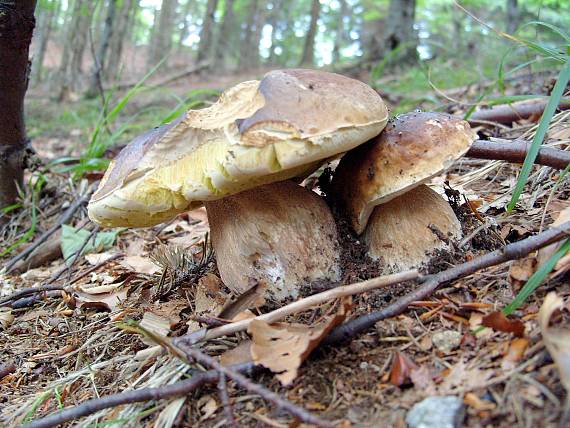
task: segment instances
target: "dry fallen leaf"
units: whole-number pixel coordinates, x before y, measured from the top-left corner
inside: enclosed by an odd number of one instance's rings
[[[119,290],[108,293],[96,294],[92,294],[82,291],[77,291],[73,293],[77,306],[84,310],[89,308],[101,310],[107,310],[112,312],[117,309],[120,304],[127,299],[127,289]]]
[[[150,257],[145,257],[138,255],[133,255],[125,257],[118,263],[126,268],[134,271],[140,273],[151,275],[155,273],[160,271],[160,267],[153,263]]]
[[[12,313],[12,309],[10,308],[9,308],[4,307],[0,308],[0,328],[6,330],[11,325],[14,320],[14,316]]]
[[[228,366],[238,364],[247,363],[252,361],[251,350],[251,344],[252,342],[248,340],[248,341],[241,342],[238,346],[223,353],[220,357],[220,363],[224,366]]]
[[[549,323],[552,316],[556,311],[564,309],[564,302],[562,298],[558,296],[555,292],[551,292],[546,297],[540,309],[538,318],[540,329],[542,333],[544,343],[556,365],[560,373],[561,382],[567,391],[570,392],[570,329],[566,329],[549,327]]]
[[[509,270],[509,281],[513,290],[517,291],[525,284],[535,271],[537,263],[536,257],[527,257],[527,258],[516,260],[511,263]]]
[[[416,364],[406,355],[402,352],[396,351],[393,357],[392,365],[390,373],[390,383],[396,386],[401,386],[405,384],[409,383],[411,376],[412,371],[419,369]]]
[[[536,269],[537,269],[542,265],[562,246],[565,241],[561,239],[561,241],[554,243],[539,250],[537,258],[538,261]],[[550,275],[552,277],[560,275],[570,269],[570,254],[567,254],[558,261]],[[570,221],[570,207],[567,207],[560,212],[557,218],[550,227],[556,227],[566,222]]]
[[[518,338],[511,341],[507,352],[502,362],[501,367],[505,370],[509,370],[514,368],[518,362],[522,359],[523,355],[529,344],[528,340],[524,338]]]
[[[485,316],[482,320],[482,325],[491,328],[496,331],[512,333],[517,337],[523,337],[525,329],[524,324],[519,320],[509,320],[501,311],[495,311]]]
[[[480,398],[474,393],[467,393],[464,397],[464,403],[469,406],[478,411],[494,410],[496,408],[496,404],[490,401],[484,400]]]
[[[343,298],[335,314],[326,318],[317,325],[312,327],[301,324],[275,323],[271,325],[263,321],[253,320],[250,325],[248,331],[252,336],[251,354],[255,363],[262,365],[278,375],[275,375],[283,385],[289,385],[297,376],[299,367],[309,354],[332,329],[344,321],[352,305],[352,298]]]

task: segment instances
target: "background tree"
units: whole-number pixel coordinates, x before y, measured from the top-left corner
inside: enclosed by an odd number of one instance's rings
[[[24,96],[28,86],[29,56],[29,48],[35,24],[34,12],[36,5],[36,0],[0,0],[0,115],[3,120],[3,124],[0,128],[0,209],[15,202],[18,194],[18,188],[22,185],[24,164],[27,141],[24,118]]]
[[[160,10],[155,17],[158,16],[155,20],[153,35],[150,46],[149,61],[149,66],[153,66],[170,53],[172,46],[173,30],[176,14],[177,0],[163,0],[161,6]]]
[[[319,18],[321,6],[319,0],[312,0],[311,5],[310,21],[308,30],[305,38],[305,42],[302,56],[301,61],[301,65],[308,66],[313,65],[315,61],[314,56],[314,51],[315,39],[317,31],[317,26]]]
[[[215,23],[215,14],[219,0],[208,0],[207,3],[206,12],[203,21],[200,33],[200,42],[198,48],[197,61],[200,62],[210,58],[210,55],[213,50],[213,34]]]
[[[386,31],[384,35],[384,42],[383,50],[385,55],[394,51],[394,57],[400,62],[404,61],[410,63],[416,62],[418,58],[417,51],[418,40],[414,29],[416,2],[415,0],[391,0],[388,14],[386,22]]]

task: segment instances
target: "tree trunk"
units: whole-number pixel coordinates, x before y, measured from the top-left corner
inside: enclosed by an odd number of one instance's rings
[[[198,48],[197,61],[199,63],[209,59],[211,54],[213,51],[213,33],[215,22],[215,14],[218,2],[218,0],[208,0],[207,4],[206,13],[204,17],[202,27],[200,33],[200,39]]]
[[[279,20],[282,10],[282,0],[274,0],[272,2],[273,6],[269,18],[268,23],[271,27],[271,45],[269,51],[268,64],[274,64],[276,59],[277,38],[277,34],[279,26]]]
[[[414,63],[418,60],[417,49],[418,39],[413,27],[415,18],[415,14],[416,0],[391,0],[390,3],[388,17],[386,25],[386,32],[383,45],[383,54],[386,55],[398,49],[396,54],[395,51],[393,60],[399,63]]]
[[[334,43],[332,56],[333,64],[337,64],[340,60],[340,50],[344,42],[345,34],[344,23],[344,19],[348,12],[348,6],[346,0],[339,0],[340,4],[337,20],[335,41]]]
[[[51,1],[49,4],[47,9],[39,16],[38,25],[36,31],[36,40],[34,49],[31,76],[31,81],[35,84],[40,83],[42,79],[43,63],[48,43],[53,27],[54,17],[58,16],[61,6],[61,2]]]
[[[519,10],[518,0],[507,0],[506,11],[507,9],[507,33],[514,33],[519,26],[520,16],[520,8]]]
[[[59,71],[58,94],[57,99],[61,101],[67,98],[70,92],[77,90],[78,81],[82,71],[83,58],[87,42],[87,37],[93,11],[96,3],[89,0],[75,0],[70,24],[67,33]]]
[[[87,98],[94,98],[97,94],[103,78],[103,72],[110,41],[113,34],[115,21],[117,4],[118,0],[109,0],[107,14],[105,19],[104,28],[98,51],[94,59],[94,63],[92,68],[89,85],[86,95]]]
[[[24,98],[28,84],[29,66],[29,48],[35,24],[34,13],[36,0],[0,0],[0,114],[3,124],[0,128],[0,209],[17,201],[18,189],[22,184],[24,164],[24,158],[27,142],[24,119]]]
[[[301,65],[310,66],[314,65],[314,48],[315,40],[317,29],[317,25],[320,13],[320,0],[312,0],[311,14],[311,18],[309,28],[306,35],[304,48],[301,61]]]
[[[111,38],[109,44],[109,52],[108,59],[105,70],[105,73],[108,78],[115,78],[119,70],[124,43],[127,36],[128,29],[134,13],[134,10],[138,2],[131,0],[123,0],[116,20],[115,31],[112,32]]]
[[[152,54],[150,58],[149,66],[154,66],[170,53],[172,46],[172,37],[177,5],[177,0],[163,0],[162,3],[158,19],[158,25],[156,28],[156,20],[155,18],[154,41],[151,50]]]
[[[178,47],[179,51],[183,47],[183,43],[188,34],[189,23],[188,16],[192,7],[195,3],[194,0],[188,0],[184,6],[181,14],[182,22],[182,27],[179,34]]]
[[[256,30],[255,26],[256,26],[259,4],[259,0],[250,0],[250,5],[246,27],[240,51],[239,65],[240,69],[250,69],[255,67],[254,58],[259,56],[254,46],[254,41]]]
[[[215,50],[215,68],[225,69],[226,63],[226,53],[230,45],[230,41],[235,19],[234,4],[234,0],[225,0],[224,13]]]

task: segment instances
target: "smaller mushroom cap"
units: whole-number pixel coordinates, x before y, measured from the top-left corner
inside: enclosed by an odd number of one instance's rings
[[[456,117],[447,114],[427,112],[415,112],[400,115],[388,123],[383,132],[371,141],[358,147],[344,155],[335,171],[332,184],[334,194],[346,211],[353,227],[358,234],[362,233],[374,208],[415,187],[450,167],[453,162],[465,154],[476,137],[467,122]]]
[[[150,226],[165,221],[186,210],[199,206],[205,201],[216,200],[250,188],[307,174],[313,171],[326,159],[349,150],[377,135],[387,123],[387,109],[380,96],[371,88],[362,82],[332,73],[309,70],[278,70],[266,74],[262,80],[243,82],[225,92],[215,104],[208,108],[189,111],[171,123],[144,134],[125,148],[111,164],[88,206],[90,218],[103,226]]]

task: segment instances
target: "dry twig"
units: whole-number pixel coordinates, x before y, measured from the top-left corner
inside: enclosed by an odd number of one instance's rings
[[[324,339],[323,344],[331,344],[341,342],[353,338],[373,326],[378,321],[395,316],[405,311],[412,302],[425,299],[435,292],[440,286],[451,281],[467,276],[483,269],[509,261],[521,258],[538,249],[565,238],[570,235],[570,221],[559,226],[520,241],[508,245],[500,249],[438,273],[424,278],[420,287],[402,297],[384,309],[370,313],[347,322],[337,328],[328,336]]]

